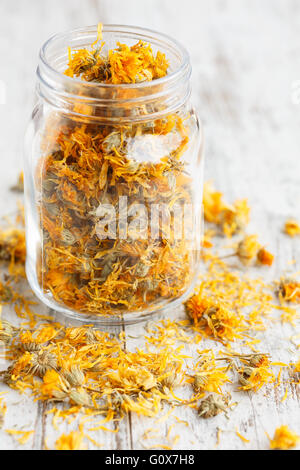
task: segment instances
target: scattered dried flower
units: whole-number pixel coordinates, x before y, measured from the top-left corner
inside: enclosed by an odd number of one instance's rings
[[[287,450],[296,446],[300,443],[300,436],[291,430],[289,428],[287,425],[283,425],[278,428],[275,431],[273,439],[270,439],[270,448],[272,449]]]
[[[226,413],[228,409],[229,405],[229,396],[220,396],[211,394],[203,400],[200,403],[198,410],[198,415],[203,418],[207,419],[215,416],[222,412]]]
[[[278,290],[278,296],[281,302],[282,301],[292,302],[299,303],[300,301],[300,283],[295,280],[291,279],[282,279],[280,282]]]
[[[299,223],[295,220],[294,219],[290,219],[285,222],[284,231],[287,234],[292,237],[297,236],[295,235],[300,235],[300,227]]]

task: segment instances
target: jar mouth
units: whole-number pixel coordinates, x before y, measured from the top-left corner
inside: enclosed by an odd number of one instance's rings
[[[177,67],[165,76],[151,82],[147,81],[137,83],[121,84],[115,84],[95,82],[84,82],[85,85],[90,87],[117,88],[145,88],[154,83],[158,85],[180,78],[186,74],[186,69],[190,69],[190,62],[189,55],[185,47],[176,40],[165,34],[149,29],[130,25],[104,24],[102,29],[104,43],[106,34],[111,34],[118,36],[118,40],[122,38],[132,37],[136,41],[141,40],[148,43],[158,45],[158,49],[160,47],[168,49],[171,53],[176,54],[180,61]],[[40,50],[39,57],[44,66],[48,68],[53,74],[56,74],[58,79],[63,77],[67,81],[71,83],[77,82],[82,85],[83,82],[80,77],[71,77],[64,75],[63,71],[56,68],[51,62],[51,50],[61,43],[65,42],[66,47],[64,52],[67,58],[67,47],[74,49],[82,47],[87,47],[97,39],[97,25],[93,25],[82,28],[71,30],[56,34],[49,38],[44,44]],[[79,41],[86,41],[87,44],[79,45]]]
[[[85,113],[85,109],[89,106],[98,109],[93,114],[97,116],[97,121],[108,114],[106,109],[114,107],[118,109],[116,118],[111,117],[111,121],[126,120],[130,107],[133,111],[130,120],[153,119],[169,112],[173,112],[186,102],[190,94],[190,84],[191,66],[188,52],[181,44],[167,35],[149,29],[132,26],[103,24],[104,53],[108,50],[116,47],[117,42],[125,43],[131,46],[141,40],[150,44],[154,52],[160,51],[165,54],[169,64],[169,71],[167,75],[158,79],[136,83],[124,84],[113,84],[85,81],[78,77],[70,77],[64,74],[68,61],[68,46],[73,50],[90,47],[97,37],[97,25],[80,28],[54,35],[41,47],[37,72],[38,82],[38,93],[45,101],[59,109],[65,109],[68,113],[78,116],[83,116],[91,118],[90,112]],[[148,112],[144,113],[146,103]],[[74,111],[74,104],[78,105]]]

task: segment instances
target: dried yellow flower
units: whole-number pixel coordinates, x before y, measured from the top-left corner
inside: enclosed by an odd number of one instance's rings
[[[272,449],[287,450],[296,446],[300,443],[300,436],[291,430],[289,428],[287,425],[283,425],[278,428],[275,431],[273,439],[270,439],[270,448]]]
[[[278,294],[280,301],[284,300],[285,301],[299,303],[300,301],[300,283],[295,280],[291,279],[282,279],[280,282],[278,290]]]
[[[240,336],[240,334],[243,329],[243,320],[242,316],[236,313],[230,312],[228,308],[220,303],[214,302],[214,301],[203,296],[200,288],[199,293],[192,295],[185,303],[185,311],[196,327],[202,327],[206,334],[220,340],[231,341]]]
[[[56,450],[68,451],[73,450],[86,450],[87,447],[83,444],[84,437],[85,437],[83,432],[84,431],[81,430],[77,431],[73,431],[68,434],[62,434],[57,440],[55,446]]]
[[[203,418],[207,419],[215,416],[222,412],[226,413],[229,403],[229,396],[224,396],[210,395],[201,401],[199,406],[198,409],[198,415]]]
[[[260,245],[257,240],[257,235],[248,235],[244,237],[244,238],[238,245],[236,254],[243,264],[248,265],[250,264],[253,259],[257,256],[258,252],[260,249]]]
[[[300,227],[299,223],[295,220],[294,219],[290,219],[285,222],[284,231],[287,234],[292,237],[297,236],[295,235],[300,235]]]
[[[249,221],[249,217],[250,209],[246,200],[236,200],[232,206],[223,201],[223,197],[222,193],[216,191],[210,182],[206,182],[204,185],[203,198],[204,216],[207,221],[222,227],[223,232],[226,236],[230,237],[236,233],[244,230]]]
[[[260,264],[265,265],[271,266],[274,260],[274,255],[269,252],[263,248],[260,248],[258,252],[257,253],[257,260]]]

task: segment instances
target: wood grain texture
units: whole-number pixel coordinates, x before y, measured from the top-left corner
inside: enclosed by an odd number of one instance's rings
[[[31,0],[14,2],[1,0],[0,7],[0,78],[6,87],[6,104],[0,104],[0,215],[14,211],[17,198],[8,191],[22,165],[22,149],[23,135],[34,101],[35,71],[39,47],[50,36],[56,32],[100,21],[110,23],[134,24],[160,30],[174,36],[184,44],[190,52],[193,69],[193,99],[205,129],[206,151],[205,180],[212,179],[228,200],[246,196],[253,210],[249,232],[260,233],[260,238],[276,255],[275,266],[258,272],[266,279],[278,278],[293,258],[297,263],[288,269],[300,270],[300,239],[289,239],[280,231],[287,216],[300,217],[300,108],[294,88],[300,78],[300,2],[296,0],[197,0],[125,0]],[[278,425],[287,424],[300,434],[299,391],[292,387],[285,402],[281,402],[286,387],[270,387],[256,394],[233,393],[239,404],[228,421],[223,415],[207,421],[198,419],[194,411],[178,407],[175,414],[182,420],[190,421],[189,429],[182,422],[175,427],[171,435],[180,434],[176,449],[215,449],[218,427],[222,430],[219,449],[264,449],[269,446],[265,431],[272,435]],[[6,398],[8,409],[4,428],[35,429],[34,437],[23,447],[39,449],[52,446],[60,433],[76,428],[76,421],[70,425],[65,424],[55,431],[43,405],[10,391]],[[121,423],[119,433],[95,432],[93,437],[108,449],[138,449],[168,443],[167,435],[169,426],[175,421],[173,417],[160,424],[150,419],[130,415]],[[272,330],[257,335],[263,340],[260,348],[272,354],[273,359],[288,362],[297,357],[297,350],[287,340],[296,331],[289,326],[277,323]],[[126,327],[126,348],[143,347],[144,325]],[[0,449],[20,448],[12,437],[0,429]],[[158,428],[158,433],[152,439],[145,441],[142,434],[150,428]],[[235,433],[236,428],[251,441],[245,445]],[[186,352],[195,358],[195,348],[187,345]],[[4,314],[7,318],[14,314],[5,309]],[[0,383],[0,392],[8,389]],[[179,308],[174,317],[183,315]]]

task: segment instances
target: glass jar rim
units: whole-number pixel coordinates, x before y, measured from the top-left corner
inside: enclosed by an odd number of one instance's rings
[[[189,78],[191,70],[189,54],[185,47],[179,42],[166,34],[147,28],[130,25],[112,24],[103,24],[103,33],[116,32],[128,33],[133,33],[137,39],[145,40],[154,39],[158,42],[163,42],[173,49],[178,51],[181,56],[181,63],[175,70],[162,77],[150,82],[146,81],[135,83],[128,83],[116,84],[93,82],[84,82],[84,85],[93,88],[103,87],[104,88],[120,88],[125,89],[140,88],[147,88],[152,84],[159,85],[185,77]],[[43,65],[54,75],[61,79],[63,78],[70,83],[82,83],[81,77],[69,77],[51,65],[47,59],[47,50],[55,43],[71,35],[91,33],[95,33],[95,39],[97,36],[97,25],[93,25],[60,32],[53,35],[44,43],[39,52],[39,58]]]
[[[112,84],[85,81],[78,77],[70,77],[64,74],[69,47],[74,50],[90,46],[97,38],[97,25],[70,30],[53,36],[41,47],[39,64],[37,70],[38,85],[37,92],[42,99],[58,109],[65,109],[68,113],[81,118],[98,121],[103,120],[108,121],[107,115],[111,115],[110,109],[117,108],[116,117],[111,117],[110,122],[151,120],[175,111],[186,103],[190,95],[190,86],[191,66],[188,52],[181,44],[167,35],[148,29],[139,27],[122,25],[103,25],[104,42],[141,40],[160,50],[165,53],[173,68],[166,76],[155,80],[126,84]],[[144,113],[145,103],[151,104]],[[88,110],[88,106],[93,108],[92,116]],[[152,108],[155,103],[155,111],[147,111]],[[129,118],[127,110],[132,109]],[[75,111],[74,103],[78,104]]]

